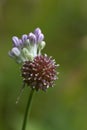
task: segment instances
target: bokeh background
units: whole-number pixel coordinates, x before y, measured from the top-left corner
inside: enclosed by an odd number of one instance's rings
[[[32,31],[37,27],[40,27],[45,36],[45,40],[47,45],[43,51],[43,53],[47,53],[49,56],[53,56],[56,60],[56,62],[60,64],[58,71],[60,72],[59,77],[54,88],[48,89],[46,93],[41,91],[35,94],[33,102],[31,111],[30,118],[27,123],[27,130],[87,130],[87,0],[0,0],[0,130],[21,130],[21,127],[25,110],[26,105],[30,89],[26,87],[21,97],[20,101],[16,106],[15,102],[22,84],[22,80],[20,76],[20,66],[15,63],[8,55],[8,51],[11,49],[12,45],[11,37],[14,35],[21,37],[22,34],[27,33],[27,34]]]

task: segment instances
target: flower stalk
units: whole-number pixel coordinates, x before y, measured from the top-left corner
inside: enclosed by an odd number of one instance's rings
[[[34,91],[34,89],[31,89],[31,93],[30,91],[29,96],[26,108],[24,117],[22,126],[22,130],[25,130],[26,128],[27,118],[30,112],[32,102]]]

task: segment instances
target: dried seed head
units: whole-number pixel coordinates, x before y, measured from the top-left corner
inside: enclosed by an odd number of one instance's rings
[[[54,82],[57,78],[57,73],[56,69],[57,67],[54,61],[51,57],[49,57],[46,55],[42,56],[44,55],[38,55],[40,56],[36,56],[33,61],[25,61],[21,69],[23,80],[23,81],[26,85],[31,87],[33,89],[38,90],[36,91],[40,90],[44,90],[44,91],[48,88],[53,86],[54,84]]]

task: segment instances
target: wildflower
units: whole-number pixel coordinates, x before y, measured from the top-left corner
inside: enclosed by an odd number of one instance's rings
[[[56,69],[58,65],[57,66],[55,60],[52,59],[52,57],[48,57],[46,54],[44,55],[41,54],[42,49],[44,48],[46,44],[44,40],[44,36],[41,31],[40,28],[36,28],[34,32],[32,34],[32,32],[27,35],[28,34],[23,34],[20,40],[17,36],[14,36],[12,37],[13,47],[9,53],[9,54],[17,63],[22,64],[21,70],[21,74],[23,78],[24,85],[30,86],[31,88],[37,90],[35,91],[42,90],[46,91],[45,90],[50,87],[53,87],[54,83],[57,78],[57,73]]]

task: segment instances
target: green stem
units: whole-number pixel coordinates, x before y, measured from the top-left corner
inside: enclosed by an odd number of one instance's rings
[[[23,122],[22,129],[23,130],[27,129],[26,128],[27,118],[29,111],[30,113],[30,108],[31,104],[34,91],[33,89],[32,89],[29,95],[28,103],[27,104],[25,113]]]

